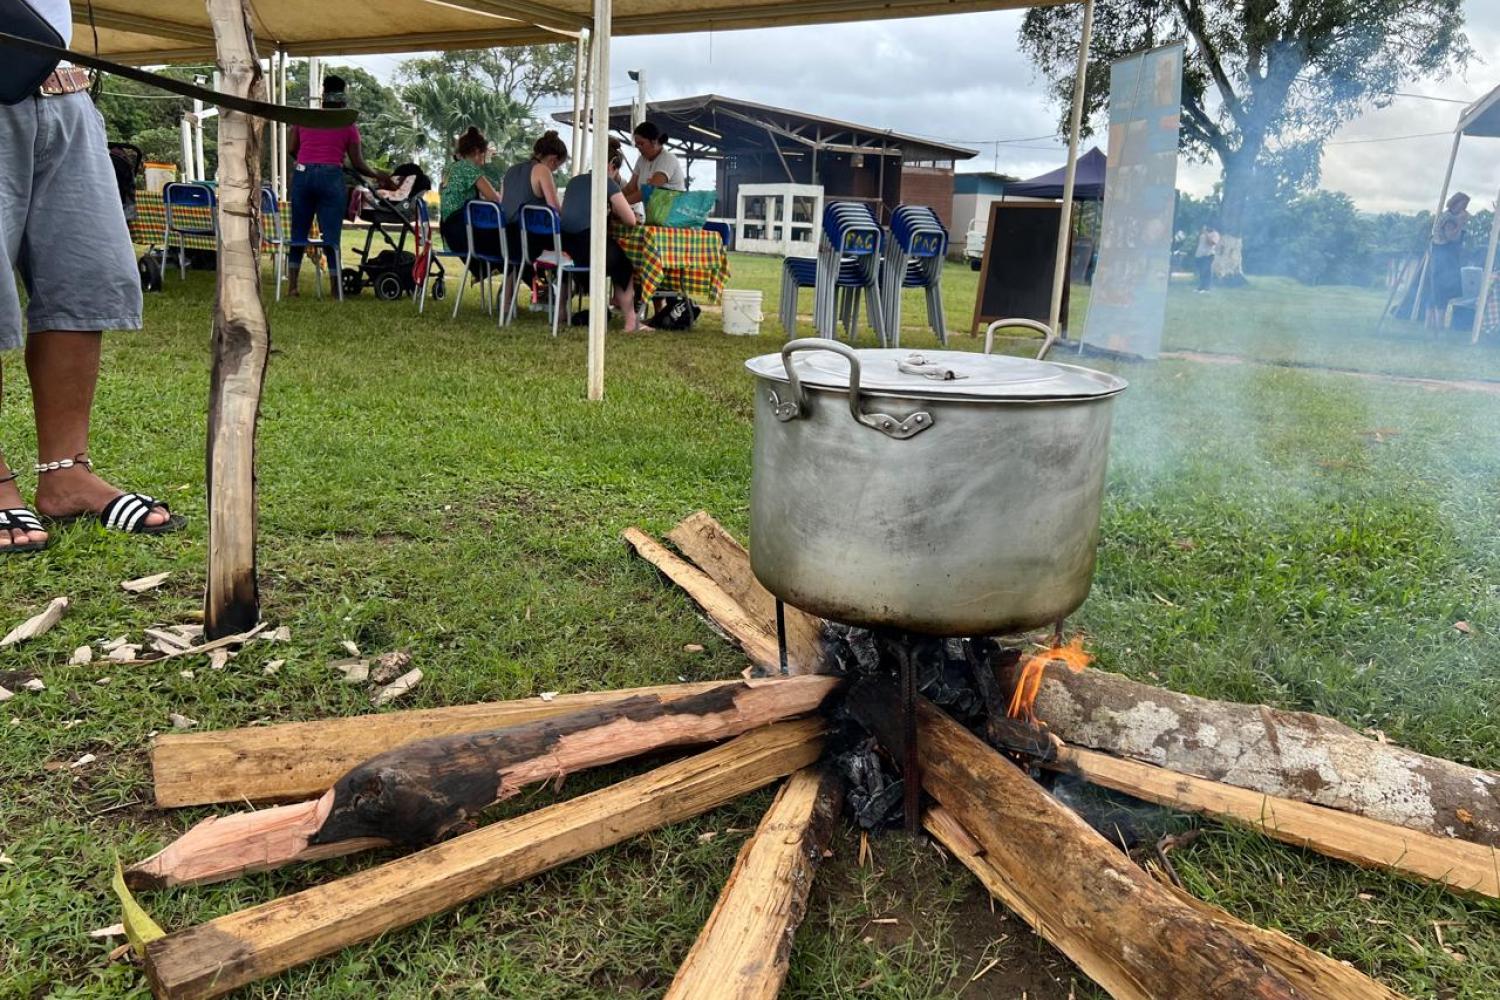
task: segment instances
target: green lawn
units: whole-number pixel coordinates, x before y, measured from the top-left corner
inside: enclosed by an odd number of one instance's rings
[[[145,996],[143,976],[86,933],[119,919],[106,877],[115,855],[139,859],[210,811],[151,812],[146,746],[178,711],[207,728],[361,713],[369,704],[326,666],[349,638],[368,651],[410,648],[426,679],[398,708],[733,675],[745,665],[650,568],[627,556],[618,533],[632,523],[658,533],[702,507],[743,535],[748,522],[750,383],[741,362],[780,344],[773,319],[760,339],[724,338],[712,313],[693,333],[610,337],[606,401],[584,401],[582,331],[551,339],[535,316],[500,331],[473,304],[453,323],[444,308],[418,318],[408,303],[286,301],[271,310],[275,346],[261,419],[261,574],[266,618],[291,627],[290,645],[256,644],[218,673],[203,664],[65,667],[74,646],[185,617],[199,605],[205,555],[203,461],[211,275],[195,274],[149,299],[147,331],[108,339],[92,454],[116,481],[166,497],[192,521],[183,535],[139,542],[73,527],[42,557],[0,560],[0,630],[64,593],[75,603],[61,625],[43,639],[0,652],[0,670],[35,670],[47,684],[0,707],[0,916],[0,998]],[[1118,405],[1097,584],[1072,625],[1086,630],[1102,666],[1199,694],[1317,710],[1426,752],[1500,768],[1500,539],[1500,397],[1424,390],[1305,368],[1166,362],[1115,366],[1133,384]],[[670,980],[770,793],[626,844],[248,990],[250,997],[364,998],[375,981],[388,997],[654,997]],[[860,869],[846,828],[797,940],[789,997],[1096,997],[1098,993],[1015,921],[993,915],[964,870],[896,834],[875,841],[875,865]],[[1216,826],[1173,860],[1194,892],[1357,965],[1413,997],[1500,998],[1500,909]],[[1165,345],[1273,360],[1429,375],[1500,375],[1495,350],[1398,326],[1373,334],[1383,295],[1268,281],[1203,297],[1174,286]],[[180,928],[370,864],[359,858],[141,897],[164,927]],[[24,378],[6,379],[0,438],[18,466],[35,455]],[[732,286],[764,288],[773,311],[778,262],[735,256]],[[502,812],[531,808],[639,769],[638,765],[569,780],[563,792],[531,792]],[[946,283],[954,326],[966,327],[974,276],[954,266]],[[173,570],[164,589],[135,598],[118,581]],[[288,660],[274,678],[260,672],[269,658]]]

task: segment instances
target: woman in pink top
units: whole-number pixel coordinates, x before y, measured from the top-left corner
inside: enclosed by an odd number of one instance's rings
[[[375,178],[383,184],[389,183],[389,173],[369,167],[362,157],[360,133],[354,124],[345,127],[333,129],[292,127],[289,141],[289,152],[296,161],[290,192],[291,227],[288,266],[289,294],[294,297],[299,294],[299,273],[314,216],[318,221],[321,240],[338,246],[349,197],[342,175],[346,156],[354,169],[363,176]],[[340,77],[331,74],[325,78],[322,98],[324,107],[346,107],[345,81]],[[330,282],[335,296],[341,276],[330,269]]]

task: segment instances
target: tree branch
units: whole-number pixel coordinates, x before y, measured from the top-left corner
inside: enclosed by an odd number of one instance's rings
[[[1190,32],[1197,43],[1199,50],[1227,108],[1237,121],[1241,121],[1244,114],[1244,107],[1225,70],[1219,52],[1209,38],[1206,20],[1199,0],[1175,0],[1176,6]]]

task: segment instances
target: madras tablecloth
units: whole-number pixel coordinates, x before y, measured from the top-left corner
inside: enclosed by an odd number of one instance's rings
[[[1490,293],[1487,298],[1480,332],[1482,336],[1494,336],[1500,333],[1500,271],[1492,276]]]
[[[130,221],[129,226],[133,243],[143,246],[161,246],[165,240],[165,206],[161,195],[139,192],[137,196],[135,219]],[[185,227],[206,229],[211,227],[210,211],[206,208],[184,207],[174,209],[174,217]],[[184,242],[189,249],[216,250],[216,244],[212,236],[188,236]],[[289,230],[291,217],[288,203],[282,201],[280,209],[283,227]],[[318,230],[315,221],[312,232],[315,237]],[[175,236],[171,245],[178,245]]]
[[[628,227],[611,225],[611,232],[636,268],[642,297],[647,299],[660,290],[678,291],[700,300],[717,301],[729,274],[728,257],[721,237],[715,233],[699,229],[642,226]]]

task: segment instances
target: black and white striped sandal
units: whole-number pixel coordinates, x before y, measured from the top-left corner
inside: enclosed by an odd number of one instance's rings
[[[42,532],[46,530],[35,512],[25,507],[0,510],[0,532],[10,543],[0,547],[0,555],[38,552],[47,548],[51,539],[38,543],[31,542],[15,543],[11,536],[12,531],[31,532]],[[18,473],[13,472],[8,475],[0,478],[0,485],[14,481],[18,478]]]
[[[162,535],[177,532],[185,526],[186,518],[171,514],[168,504],[146,494],[136,493],[123,493],[108,502],[97,515],[87,513],[48,519],[58,524],[67,524],[95,516],[106,529],[141,535]],[[92,471],[94,467],[88,458],[80,457],[36,464],[35,471],[39,474],[80,466]],[[145,519],[157,507],[168,514],[168,520],[156,525],[148,525]]]

